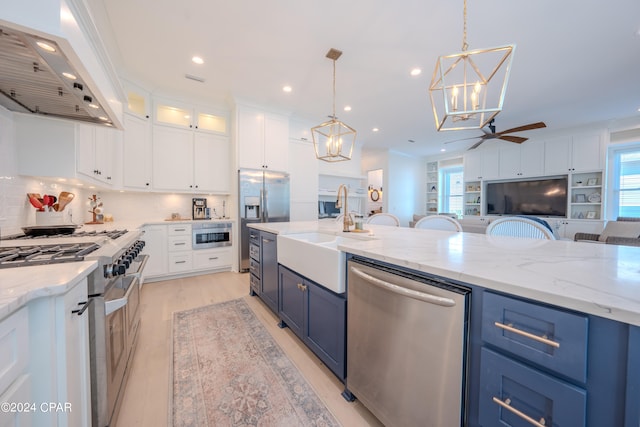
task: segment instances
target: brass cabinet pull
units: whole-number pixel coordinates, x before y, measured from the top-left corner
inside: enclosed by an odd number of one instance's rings
[[[492,400],[496,403],[503,408],[508,410],[519,417],[533,425],[537,427],[546,427],[546,422],[544,418],[542,418],[538,421],[527,415],[522,412],[514,407],[510,406],[511,400],[507,398],[503,401],[496,397],[493,397]]]
[[[304,292],[307,288],[307,286],[303,284],[299,283],[297,285],[298,289]]]
[[[558,348],[560,347],[560,343],[556,342],[557,341],[550,340],[545,337],[541,337],[521,330],[513,327],[512,325],[506,325],[502,323],[498,322],[494,322],[494,325],[499,328],[518,334],[553,347]]]

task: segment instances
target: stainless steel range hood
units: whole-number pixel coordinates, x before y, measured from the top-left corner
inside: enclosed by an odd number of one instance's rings
[[[60,45],[55,41],[0,25],[0,104],[11,111],[36,114],[112,126],[114,121],[109,115],[107,110],[99,101],[96,95],[82,78],[79,72],[68,59]]]

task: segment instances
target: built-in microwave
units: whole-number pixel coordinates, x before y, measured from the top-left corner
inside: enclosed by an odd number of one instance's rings
[[[213,222],[211,223],[196,223],[192,224],[193,242],[192,249],[203,249],[228,246],[231,246],[232,230],[232,223],[228,222]]]

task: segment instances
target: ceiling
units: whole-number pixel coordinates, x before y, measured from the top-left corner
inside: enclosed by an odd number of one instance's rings
[[[331,47],[344,52],[336,64],[336,109],[338,118],[358,130],[357,143],[366,148],[388,148],[414,155],[438,155],[443,147],[450,151],[466,150],[474,141],[443,143],[482,134],[480,130],[436,132],[428,92],[428,88],[438,55],[460,52],[463,32],[463,0],[433,0],[392,2],[380,0],[279,0],[265,1],[233,0],[87,0],[117,72],[156,93],[223,105],[238,99],[289,113],[291,117],[319,125],[332,111],[332,61],[324,56]],[[468,49],[495,47],[512,43],[517,45],[503,111],[495,118],[497,131],[543,120],[549,128],[518,134],[534,138],[562,128],[639,115],[640,101],[640,0],[528,0],[468,0]],[[204,65],[195,65],[190,60],[195,54],[204,58]],[[423,74],[412,78],[409,73],[413,67],[420,67]],[[205,79],[203,83],[185,78],[185,73]],[[292,92],[284,93],[282,87],[290,84]],[[342,110],[346,104],[353,108],[348,113]]]

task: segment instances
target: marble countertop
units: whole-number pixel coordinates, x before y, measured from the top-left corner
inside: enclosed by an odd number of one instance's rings
[[[473,233],[459,233],[364,224],[369,233],[348,233],[348,237],[362,240],[349,242],[338,246],[343,251],[411,269],[441,276],[499,291],[631,324],[640,326],[640,247],[594,244],[586,242],[558,241],[490,236]],[[304,222],[250,224],[254,228],[277,234],[289,234],[315,231],[342,234],[341,225],[334,222],[310,221]]]
[[[97,267],[97,261],[83,261],[79,262],[55,264],[43,266],[35,266],[0,269],[0,319],[4,318],[29,302],[38,298],[64,294],[74,287]]]

